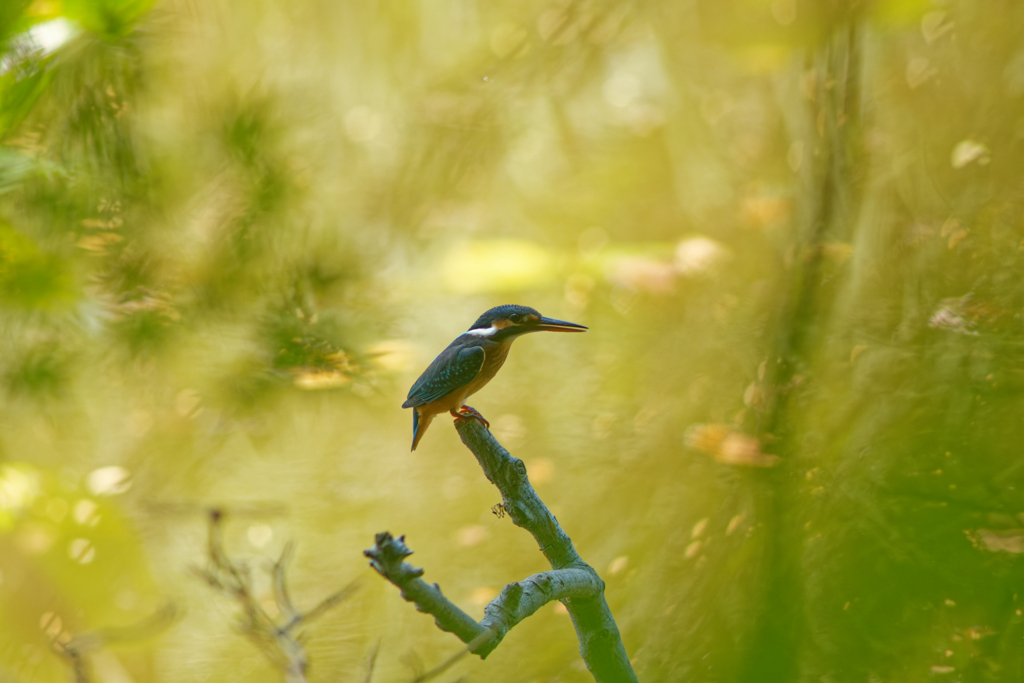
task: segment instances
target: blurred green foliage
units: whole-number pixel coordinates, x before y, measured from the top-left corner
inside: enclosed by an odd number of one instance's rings
[[[851,4],[784,0],[434,2],[7,0],[0,16],[0,680],[63,681],[73,672],[68,645],[78,646],[95,681],[282,680],[282,674],[232,629],[237,617],[186,570],[205,561],[205,509],[226,509],[225,551],[256,568],[297,542],[291,597],[305,607],[366,572],[360,553],[380,530],[407,534],[428,579],[477,616],[503,584],[546,568],[527,536],[490,513],[496,495],[450,429],[440,425],[409,455],[410,415],[397,408],[420,369],[488,306],[516,302],[592,328],[587,335],[520,340],[500,376],[474,400],[499,439],[526,463],[539,492],[607,583],[607,596],[642,681],[1024,681],[1024,481],[1019,446],[1024,395],[1024,209],[1020,190],[1024,137],[1024,6],[1013,0],[878,0]],[[406,680],[457,646],[372,575],[359,593],[308,630],[311,680],[364,680],[366,655],[381,641],[374,680]],[[587,681],[567,617],[552,607],[524,622],[486,662],[462,660],[450,675],[490,681]],[[171,605],[178,617],[160,628],[137,628]],[[253,571],[256,597],[272,611],[272,588]]]

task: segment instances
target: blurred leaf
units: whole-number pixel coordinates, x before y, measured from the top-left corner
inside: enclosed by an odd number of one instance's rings
[[[107,39],[122,38],[128,35],[148,10],[152,7],[154,0],[63,0],[63,15],[78,22],[87,29],[99,34]]]
[[[333,348],[331,344],[325,341],[310,337],[294,337],[284,342],[274,358],[273,366],[280,369],[314,369],[347,371],[351,370],[351,361],[343,351]]]
[[[32,4],[32,0],[6,0],[0,4],[0,55],[3,51],[2,48],[9,37],[20,28],[21,20],[26,9]]]
[[[0,75],[0,139],[8,136],[12,130],[26,118],[53,78],[53,70],[49,67],[49,59],[37,64],[24,64],[16,65]]]
[[[35,308],[48,308],[69,303],[75,298],[74,284],[69,263],[57,256],[45,254],[29,238],[16,232],[8,226],[0,224],[0,300],[21,306]]]
[[[69,385],[72,374],[72,360],[67,349],[61,348],[51,343],[39,343],[8,360],[8,370],[5,378],[9,390],[14,396],[40,398],[52,398],[61,396]]]
[[[23,180],[35,166],[34,161],[28,156],[8,147],[0,147],[0,194],[11,190],[19,186]]]
[[[135,290],[125,293],[113,308],[119,318],[111,324],[117,340],[123,344],[131,354],[152,353],[159,350],[174,337],[175,332],[174,325],[182,318],[169,295],[138,286]]]
[[[871,14],[874,19],[884,25],[889,24],[893,25],[912,24],[919,22],[928,11],[934,8],[934,4],[928,0],[877,0],[869,5]]]

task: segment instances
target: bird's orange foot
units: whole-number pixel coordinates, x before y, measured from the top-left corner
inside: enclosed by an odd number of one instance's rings
[[[480,422],[484,427],[489,428],[489,422],[475,409],[469,406],[463,405],[457,412],[453,409],[449,412],[455,417],[457,421],[464,420],[474,419]]]

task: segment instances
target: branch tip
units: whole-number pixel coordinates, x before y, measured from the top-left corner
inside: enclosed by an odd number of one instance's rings
[[[363,551],[364,556],[370,559],[370,565],[379,573],[387,578],[417,578],[423,575],[423,569],[413,567],[403,561],[414,553],[404,544],[405,535],[401,536],[396,539],[387,531],[376,534],[374,547]]]

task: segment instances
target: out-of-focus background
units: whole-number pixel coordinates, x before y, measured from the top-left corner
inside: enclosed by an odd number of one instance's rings
[[[370,570],[361,554],[379,530],[405,535],[428,579],[477,618],[504,584],[547,568],[529,535],[490,512],[499,497],[443,418],[411,454],[411,414],[399,408],[409,386],[435,354],[491,305],[516,302],[592,328],[587,335],[534,335],[517,342],[503,371],[473,402],[528,472],[586,560],[598,569],[636,671],[643,681],[1024,681],[1024,283],[1024,5],[1017,0],[888,0],[824,3],[811,0],[493,1],[3,0],[0,20],[0,681],[283,681],[284,672],[238,629],[239,603],[205,584],[194,571],[209,566],[206,510],[221,508],[227,555],[250,568],[254,602],[277,617],[267,566],[293,541],[287,586],[302,609],[356,580],[357,592],[304,630],[310,681],[363,681],[375,650],[374,681],[404,681],[458,651],[458,645]],[[467,657],[438,680],[587,682],[568,615],[552,604],[516,628],[487,661]]]

